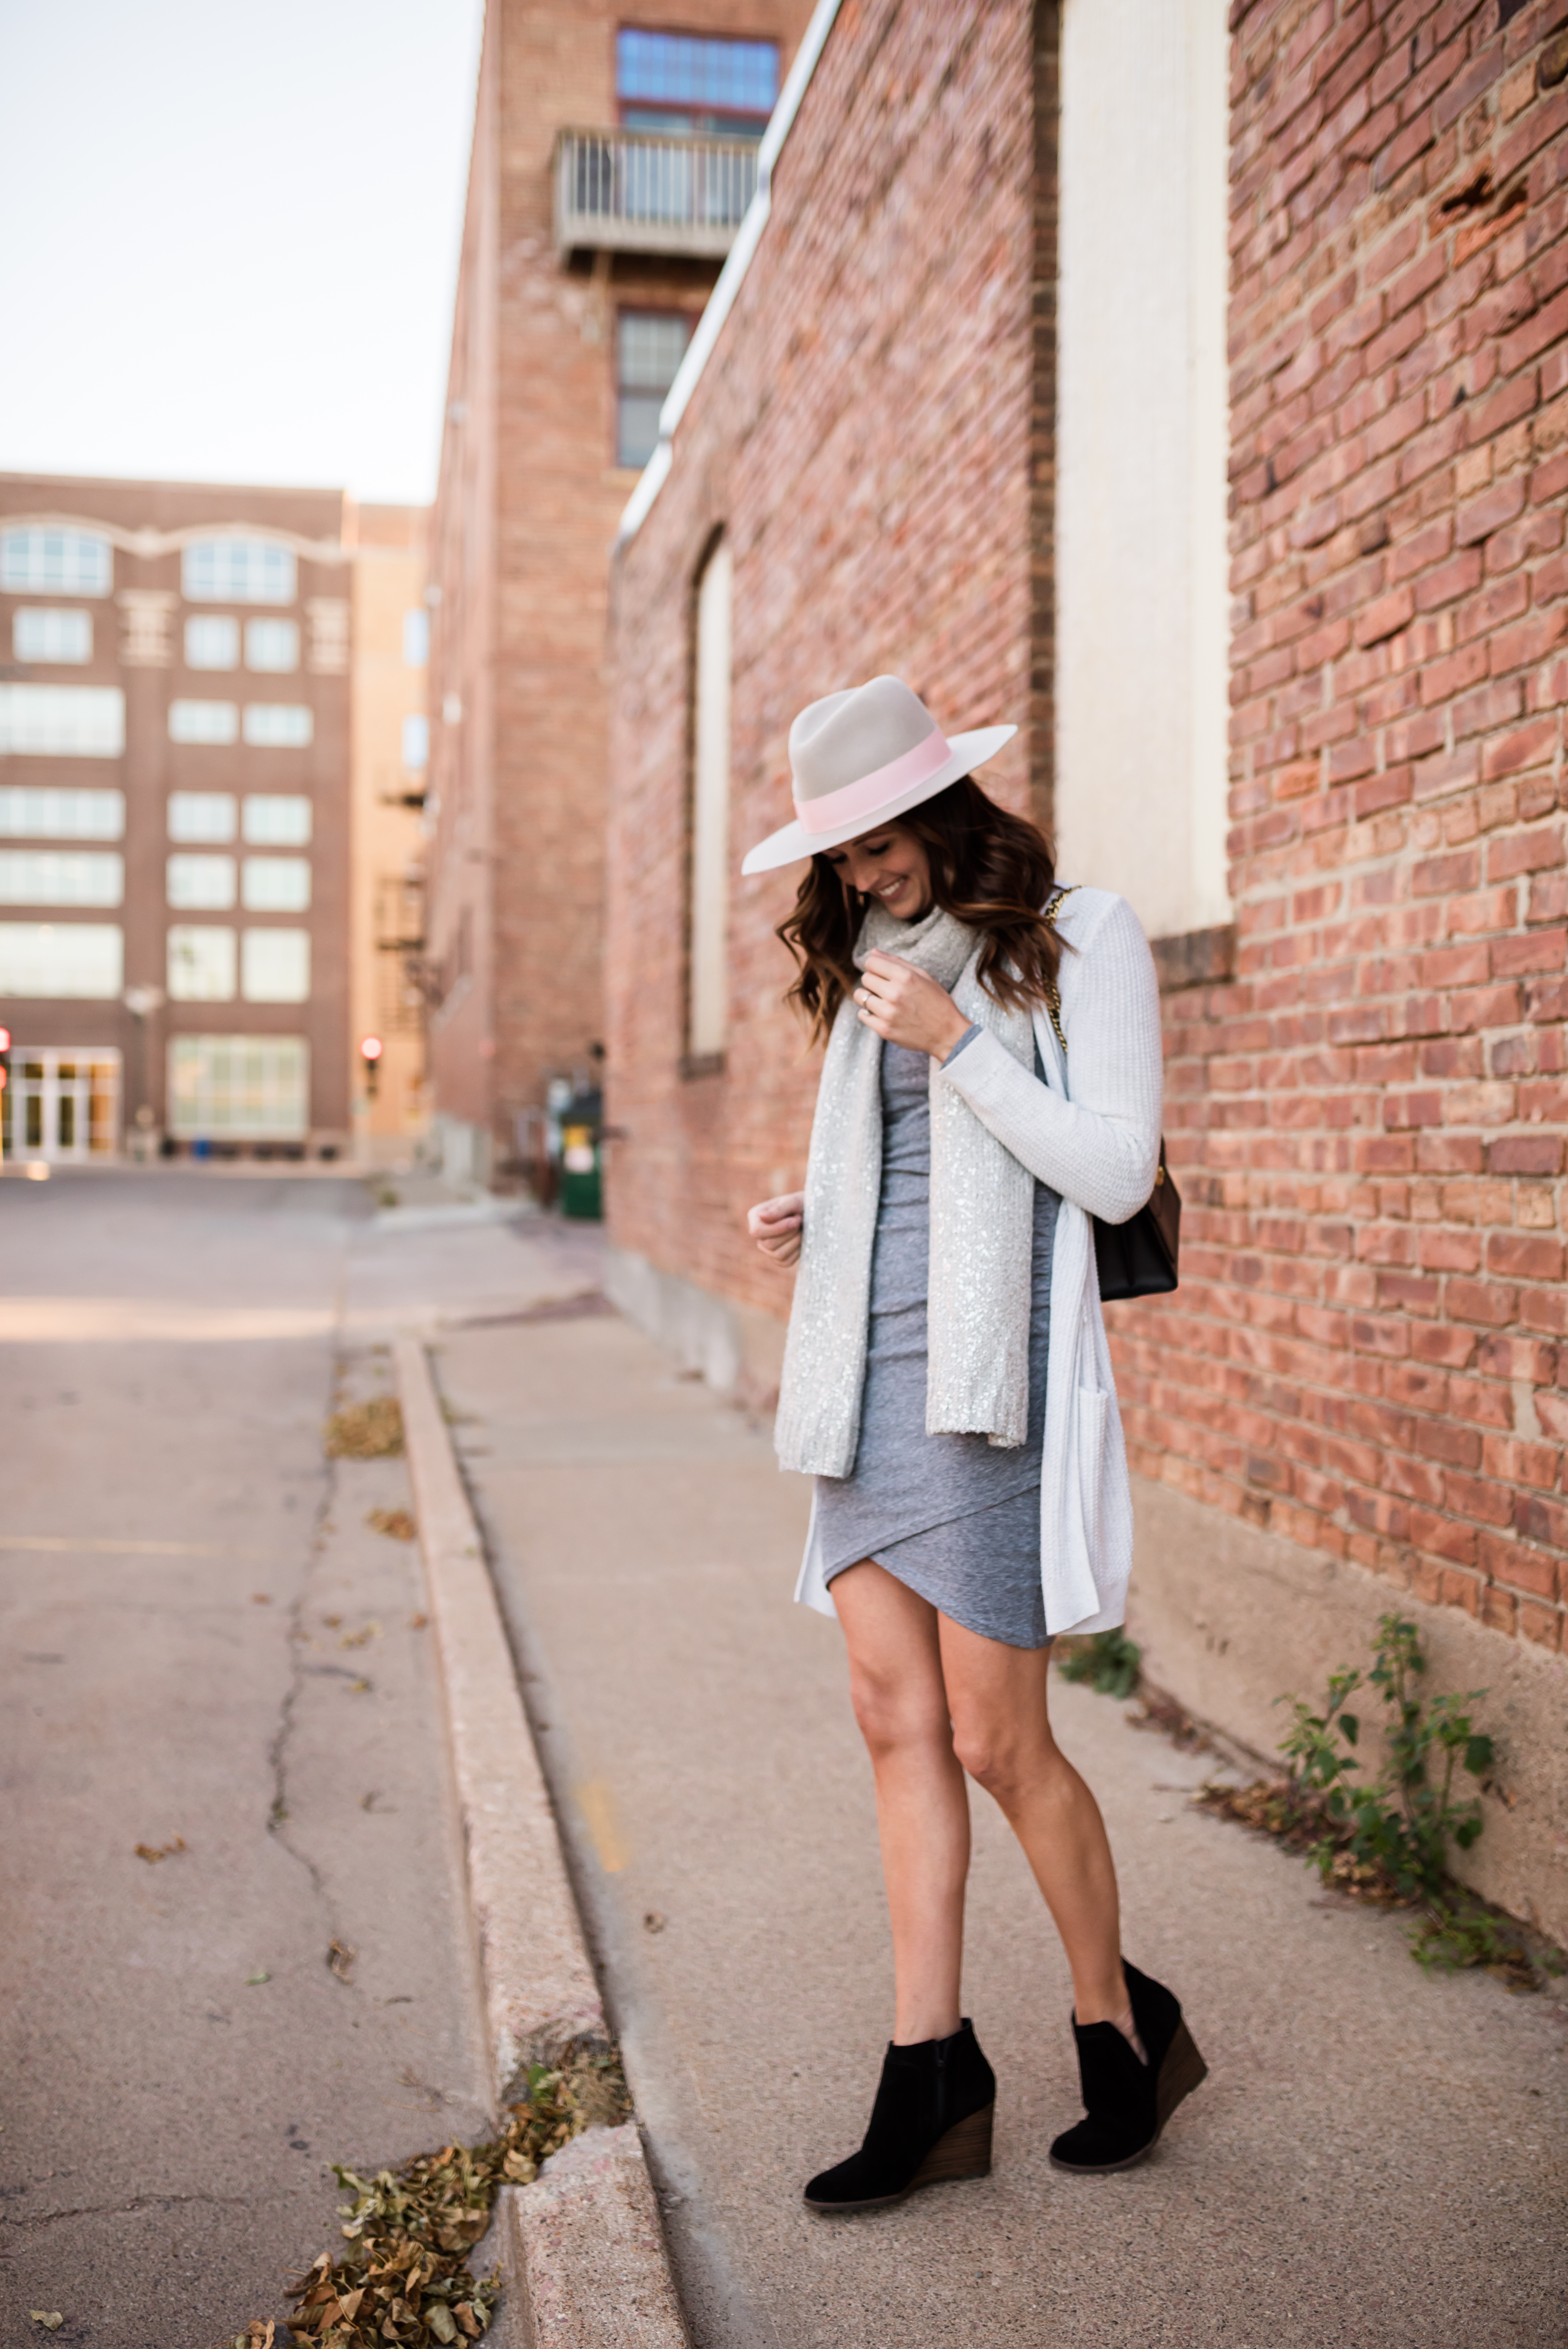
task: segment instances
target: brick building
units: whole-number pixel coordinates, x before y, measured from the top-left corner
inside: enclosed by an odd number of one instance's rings
[[[423,818],[428,744],[426,686],[428,643],[427,536],[429,516],[426,508],[350,503],[346,516],[353,609],[350,1032],[355,1154],[361,1163],[383,1166],[408,1163],[426,1136]],[[378,1057],[367,1061],[361,1048],[368,1039],[380,1047]]]
[[[615,573],[609,920],[610,1216],[618,1297],[721,1381],[765,1391],[777,1371],[784,1297],[742,1235],[745,1205],[800,1177],[817,1065],[780,1006],[790,875],[738,878],[738,852],[787,813],[787,725],[808,698],[888,667],[910,678],[949,728],[1013,719],[1024,732],[988,785],[1055,831],[1063,876],[1124,890],[1154,938],[1167,1011],[1169,1150],[1186,1199],[1181,1290],[1109,1315],[1137,1483],[1140,1542],[1131,1618],[1155,1681],[1261,1752],[1278,1736],[1277,1692],[1318,1688],[1392,1603],[1418,1615],[1440,1687],[1481,1688],[1502,1755],[1470,1868],[1496,1898],[1568,1931],[1563,1642],[1568,1352],[1563,1308],[1564,936],[1562,707],[1568,678],[1568,10],[1557,0],[1238,0],[1228,13],[1188,0],[1068,0],[1066,8],[826,0],[766,149],[770,212],[665,418],[671,432],[628,511]]]
[[[431,559],[433,596],[429,878],[430,1057],[437,1130],[449,1171],[484,1175],[531,1149],[549,1081],[590,1074],[603,1030],[602,947],[605,743],[604,635],[607,553],[622,506],[655,442],[657,410],[750,198],[758,140],[808,11],[805,0],[686,0],[669,15],[647,2],[617,12],[600,0],[500,0],[487,11]]]
[[[5,1110],[5,1155],[67,1161],[112,1154],[122,1146],[339,1153],[348,1144],[347,961],[350,606],[340,493],[5,475],[0,485],[0,1013],[15,1042]]]

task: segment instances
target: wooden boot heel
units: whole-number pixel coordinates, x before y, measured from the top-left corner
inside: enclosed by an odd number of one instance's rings
[[[911,2190],[923,2185],[986,2176],[990,2173],[994,2103],[950,2127],[927,2155],[913,2182]]]
[[[1180,2103],[1202,2083],[1209,2070],[1183,2020],[1179,2024],[1162,2062],[1156,2086],[1157,2131],[1162,2131]]]

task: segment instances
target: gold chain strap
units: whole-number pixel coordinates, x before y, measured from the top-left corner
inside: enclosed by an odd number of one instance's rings
[[[1057,984],[1054,978],[1048,984],[1045,999],[1047,1011],[1057,1038],[1065,1058],[1068,1047],[1060,1019],[1060,995]],[[1044,910],[1042,919],[1054,929],[1056,915],[1067,897],[1074,893],[1075,885],[1059,890]]]

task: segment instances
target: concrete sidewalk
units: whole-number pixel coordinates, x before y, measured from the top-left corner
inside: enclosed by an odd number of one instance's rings
[[[837,1628],[789,1605],[808,1496],[803,1481],[779,1476],[766,1438],[609,1313],[575,1317],[448,1332],[435,1358],[493,1557],[655,2164],[688,2316],[700,2349],[926,2349],[926,2344],[1353,2344],[1353,2349],[1533,2349],[1561,2343],[1568,2283],[1568,2011],[1557,1998],[1514,1998],[1482,1975],[1428,1981],[1409,1958],[1398,1919],[1326,1901],[1302,1863],[1186,1804],[1204,1764],[1129,1725],[1119,1705],[1058,1683],[1054,1702],[1061,1734],[1105,1803],[1122,1876],[1128,1952],[1179,1988],[1212,2073],[1146,2168],[1099,2181],[1062,2178],[1047,2168],[1048,2138],[1077,2114],[1064,1964],[1022,1861],[994,1808],[977,1794],[966,2002],[1002,2079],[994,2176],[841,2223],[810,2218],[799,2200],[804,2177],[858,2141],[890,2020],[889,1964],[869,1774],[850,1714]]]

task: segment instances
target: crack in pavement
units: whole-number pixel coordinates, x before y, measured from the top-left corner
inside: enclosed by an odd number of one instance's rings
[[[195,2192],[180,2194],[139,2196],[125,2203],[72,2206],[39,2214],[0,2218],[0,2226],[19,2230],[43,2228],[80,2217],[131,2215],[191,2204],[203,2204],[214,2207],[253,2208],[271,2198],[250,2195],[219,2195]]]
[[[285,1831],[288,1819],[288,1750],[294,1725],[294,1713],[305,1677],[343,1669],[306,1665],[304,1653],[310,1643],[304,1621],[307,1603],[335,1527],[335,1507],[339,1498],[339,1464],[328,1457],[312,1527],[309,1549],[297,1592],[288,1610],[286,1629],[290,1679],[279,1707],[277,1725],[267,1755],[273,1781],[273,1796],[267,1820],[267,1832],[304,1871],[323,1909],[330,1952],[340,1948],[343,1937],[335,1905],[323,1872],[312,1857]],[[340,1346],[333,1353],[333,1400],[341,1393],[349,1365],[346,1354]],[[334,1976],[343,1988],[359,1994],[353,1982],[333,1966]]]

